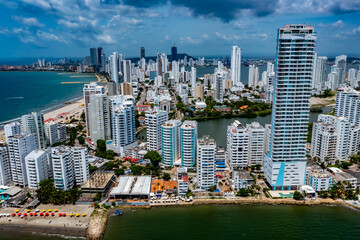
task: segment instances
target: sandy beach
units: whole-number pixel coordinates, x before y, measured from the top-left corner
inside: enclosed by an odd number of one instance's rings
[[[0,230],[7,230],[12,231],[20,228],[22,232],[35,232],[51,234],[59,234],[84,237],[86,236],[86,231],[90,221],[90,216],[94,209],[94,208],[89,205],[63,205],[59,206],[51,205],[45,205],[41,204],[37,209],[39,209],[38,216],[30,216],[29,213],[35,213],[35,208],[29,212],[24,209],[19,209],[19,213],[23,214],[27,213],[28,216],[22,218],[16,214],[16,216],[4,217],[0,217]],[[15,213],[16,208],[0,208],[0,214],[10,214]],[[46,208],[46,212],[50,213],[48,216],[39,216],[39,213]],[[59,213],[66,213],[66,217],[59,217]],[[72,217],[68,216],[71,212],[75,215]],[[80,216],[76,218],[75,214],[80,214]],[[56,207],[58,212],[53,212]],[[54,213],[54,217],[50,215],[52,213]],[[51,207],[52,212],[48,211]],[[85,212],[86,216],[82,216]]]
[[[52,121],[59,122],[64,121],[66,117],[70,118],[71,116],[76,118],[80,118],[81,113],[83,112],[84,106],[84,100],[82,97],[81,99],[67,104],[61,108],[55,109],[46,113],[44,113],[44,121],[49,121],[54,120]]]

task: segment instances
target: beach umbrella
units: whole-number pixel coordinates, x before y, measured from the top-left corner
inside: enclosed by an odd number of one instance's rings
[[[56,214],[52,213],[51,212],[51,216],[54,216]]]
[[[69,216],[71,217],[75,214],[72,213],[70,213]]]
[[[63,216],[66,217],[66,213],[63,213]]]
[[[55,212],[59,211],[57,210],[59,209],[54,209]]]
[[[48,209],[48,212],[51,212],[52,210],[53,209]]]
[[[86,215],[86,213],[85,213],[82,214],[84,218]]]
[[[27,216],[27,213],[22,214],[25,216]]]
[[[14,216],[17,214],[13,213],[10,215]]]
[[[16,209],[15,211],[16,213],[19,212],[19,209]]]
[[[60,218],[62,215],[62,213],[61,213],[58,214]]]
[[[45,215],[41,212],[40,215],[41,216]]]
[[[28,214],[31,216],[33,216],[33,213]]]
[[[76,214],[76,217],[79,217],[80,215],[81,214]]]
[[[34,216],[37,216],[37,213],[34,213]]]
[[[44,210],[43,208],[42,212],[46,212],[45,208]]]
[[[21,216],[21,213],[18,213],[18,216]]]
[[[28,209],[25,211],[29,212],[32,210]]]
[[[49,216],[49,213],[45,213],[45,216]]]

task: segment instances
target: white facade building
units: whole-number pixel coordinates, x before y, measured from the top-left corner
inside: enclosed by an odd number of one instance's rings
[[[26,132],[28,131],[34,134],[37,148],[41,149],[45,149],[46,148],[46,144],[44,126],[44,124],[43,113],[33,112],[31,114],[27,114],[22,116],[21,119],[21,130],[22,132]]]
[[[349,121],[351,125],[359,126],[360,128],[360,92],[357,91],[350,87],[342,87],[337,90],[336,104],[335,111],[335,116],[344,117]]]
[[[216,187],[215,165],[215,160],[216,144],[215,140],[206,135],[202,138],[198,139],[197,146],[197,177],[199,185],[201,188],[206,189],[210,188],[210,187],[215,185]]]
[[[181,148],[180,153],[181,151],[181,166],[184,167],[190,168],[194,167],[196,161],[197,141],[198,132],[197,123],[196,121],[184,121],[180,129]]]
[[[231,63],[231,78],[233,82],[234,85],[238,87],[242,87],[241,78],[241,48],[237,46],[232,46]]]
[[[72,159],[74,172],[74,176],[75,182],[77,186],[81,186],[82,184],[88,180],[90,174],[89,172],[89,168],[88,155],[87,148],[81,147],[74,147],[71,149],[72,155]]]
[[[37,189],[39,185],[40,182],[49,178],[49,156],[47,151],[36,149],[29,153],[25,158],[26,167],[27,175],[28,187],[31,188]]]
[[[161,150],[162,156],[162,162],[164,166],[173,166],[175,163],[180,157],[180,128],[182,123],[181,120],[170,120],[161,125],[161,134],[162,152]]]
[[[12,180],[11,169],[9,153],[8,148],[5,146],[0,146],[0,185],[8,185]]]
[[[269,153],[265,153],[264,166],[265,177],[274,190],[288,188],[286,189],[297,188],[305,183],[306,163],[306,141],[309,118],[309,103],[314,61],[316,34],[313,27],[302,24],[297,24],[293,25],[286,25],[278,30],[278,36],[274,98],[272,115],[271,140]],[[295,64],[287,64],[290,62]]]
[[[89,110],[90,98],[91,96],[97,94],[105,94],[105,88],[102,86],[98,86],[96,82],[93,82],[89,84],[84,84],[83,92],[84,100],[85,114],[86,126],[87,136],[90,136],[91,132],[92,132],[90,122],[90,112],[89,114],[90,108]]]
[[[234,168],[239,167],[244,168],[248,166],[248,158],[249,138],[249,134],[247,130],[239,121],[235,120],[227,129],[227,150],[229,155],[229,159],[231,167]]]
[[[257,122],[253,122],[250,124],[246,124],[246,128],[248,132],[249,139],[248,156],[248,164],[249,166],[256,165],[258,164],[263,165],[264,155],[264,148],[265,132],[265,128],[262,126]]]
[[[4,125],[5,139],[7,143],[9,137],[17,135],[21,133],[21,124],[18,122],[14,122]]]
[[[75,180],[74,177],[74,166],[73,164],[71,148],[63,146],[61,146],[57,147],[51,148],[51,154],[53,173],[55,187],[58,189],[65,191],[72,188],[74,185]]]
[[[166,111],[158,111],[154,110],[156,111],[150,111],[146,112],[145,117],[145,121],[147,128],[147,148],[148,150],[157,151],[162,148],[161,147],[161,125],[168,121],[168,112]]]
[[[55,143],[59,142],[58,125],[58,124],[54,122],[49,122],[51,123],[46,123],[44,124],[46,140],[47,144],[48,145],[52,146]]]
[[[178,195],[180,196],[184,196],[188,192],[189,180],[188,176],[187,169],[186,167],[180,167],[182,168],[177,168],[177,177],[178,191]]]
[[[10,159],[10,163],[12,176],[12,180],[14,184],[23,187],[27,186],[28,182],[27,181],[27,173],[26,169],[25,158],[29,153],[37,148],[36,144],[35,135],[32,133],[24,133],[9,137],[8,146]]]
[[[96,144],[97,140],[107,140],[111,139],[111,121],[110,106],[110,102],[109,97],[105,94],[95,94],[90,97],[89,111],[90,129],[91,129],[90,136],[93,142]]]
[[[306,181],[306,185],[308,185],[312,187],[315,191],[328,191],[331,186],[332,186],[333,182],[332,175],[328,172],[320,167],[316,165],[312,166],[307,167]]]

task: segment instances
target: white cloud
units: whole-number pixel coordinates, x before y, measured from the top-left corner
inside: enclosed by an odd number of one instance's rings
[[[332,26],[342,28],[345,26],[344,22],[341,20],[336,21],[338,22],[332,23]]]
[[[116,42],[115,41],[110,35],[106,34],[101,34],[97,36],[97,40],[102,43],[108,44],[112,44]]]
[[[62,25],[68,28],[76,28],[80,26],[79,23],[68,21],[69,20],[60,19],[59,21],[58,19],[58,24]]]
[[[31,17],[28,18],[20,16],[13,16],[13,19],[20,23],[22,23],[24,25],[38,27],[43,27],[44,25],[39,22],[37,18]]]
[[[195,45],[200,44],[203,42],[203,39],[199,38],[193,38],[189,36],[185,37],[180,37],[180,38],[181,43],[186,43]]]
[[[59,37],[54,34],[46,32],[39,30],[36,33],[36,37],[37,35],[40,39],[54,41],[65,43],[67,43],[66,41]]]

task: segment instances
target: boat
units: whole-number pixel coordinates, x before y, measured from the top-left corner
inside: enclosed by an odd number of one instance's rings
[[[115,210],[115,214],[116,214],[120,216],[123,214],[120,210]]]

